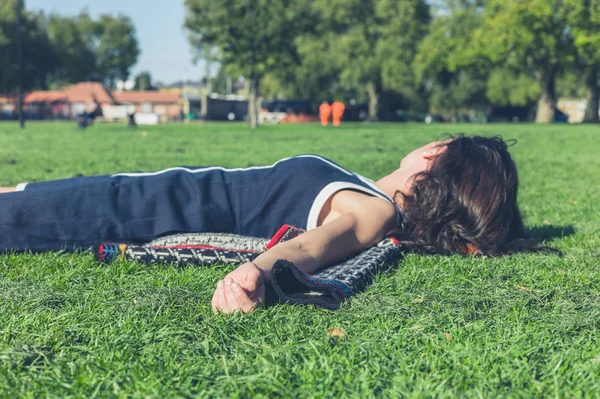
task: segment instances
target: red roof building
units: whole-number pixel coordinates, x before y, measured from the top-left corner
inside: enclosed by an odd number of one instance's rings
[[[52,103],[61,101],[66,103],[67,97],[63,91],[34,91],[24,96],[24,104],[39,103]]]
[[[63,91],[66,96],[69,103],[86,103],[90,97],[95,97],[97,101],[103,105],[108,104],[115,104],[115,100],[109,91],[97,82],[82,82],[63,90]]]
[[[115,100],[120,104],[129,104],[134,105],[137,113],[156,113],[162,121],[174,120],[180,118],[182,111],[181,94],[177,92],[143,91],[123,91],[113,93]]]
[[[124,91],[113,93],[115,100],[120,103],[142,103],[165,104],[177,104],[180,99],[180,93],[178,92],[143,91]]]
[[[138,91],[110,92],[99,82],[81,82],[60,91],[33,91],[24,96],[24,103],[28,119],[72,119],[84,112],[87,103],[93,98],[103,106],[114,109],[121,105],[135,106],[136,113],[156,113],[164,121],[179,118],[182,110],[181,97],[180,92]]]

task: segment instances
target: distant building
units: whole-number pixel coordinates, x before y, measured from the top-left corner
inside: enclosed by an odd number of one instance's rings
[[[49,120],[74,119],[84,112],[87,103],[93,97],[99,102],[102,108],[114,108],[120,105],[130,105],[136,113],[153,113],[158,115],[161,121],[179,119],[182,111],[181,91],[174,90],[169,92],[149,91],[133,91],[111,92],[97,82],[81,82],[60,91],[34,91],[24,95],[24,109],[27,119],[40,119]],[[0,98],[0,119],[14,119],[16,108],[16,96],[5,96]]]
[[[114,92],[113,95],[117,103],[124,105],[134,105],[137,113],[156,113],[162,121],[174,120],[180,118],[182,108],[181,93],[177,91],[161,92],[163,91],[123,91],[121,92]]]
[[[181,81],[156,91],[110,91],[97,82],[82,82],[58,91],[34,91],[24,95],[24,111],[27,119],[58,120],[68,120],[75,119],[84,112],[88,102],[93,96],[100,104],[104,114],[97,120],[112,121],[125,120],[134,112],[137,118],[143,114],[155,114],[161,122],[185,119],[196,119],[234,121],[246,120],[248,116],[248,103],[245,95],[221,95],[209,92],[203,82]],[[16,96],[0,96],[0,119],[16,119]],[[238,80],[233,83],[233,90],[244,92],[244,81]]]
[[[16,113],[16,109],[17,97],[14,95],[0,95],[0,120],[12,120],[17,117]]]
[[[24,103],[26,114],[28,119],[72,119],[84,112],[87,103],[92,96],[103,106],[115,104],[115,100],[107,89],[97,82],[82,82],[61,91],[34,91],[24,96]]]

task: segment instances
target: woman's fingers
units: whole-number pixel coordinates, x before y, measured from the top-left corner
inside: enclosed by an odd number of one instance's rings
[[[258,286],[262,281],[262,277],[261,272],[255,264],[251,264],[252,267],[248,267],[243,282],[243,287],[246,291],[250,292],[254,292],[257,290]]]
[[[220,280],[217,285],[217,289],[215,293],[217,297],[217,306],[218,310],[219,310],[226,313],[230,313],[231,309],[228,304],[225,293],[225,285],[223,280]]]
[[[226,278],[218,283],[211,302],[213,311],[216,312],[220,311],[226,313],[231,313],[239,310],[245,313],[253,311],[257,304],[257,300],[261,300],[265,293],[260,291],[264,291],[264,283],[262,273],[255,264],[248,263],[241,266],[233,272],[229,274]]]
[[[231,310],[235,312],[235,311],[239,310],[246,313],[253,311],[255,307],[254,303],[249,297],[241,286],[237,283],[233,281],[227,282],[226,280],[225,289],[227,300]]]

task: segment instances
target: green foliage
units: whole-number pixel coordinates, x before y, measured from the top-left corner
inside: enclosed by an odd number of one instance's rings
[[[467,110],[497,105],[530,105],[538,101],[538,121],[552,121],[558,93],[588,98],[587,121],[598,121],[596,109],[600,104],[600,2],[593,0],[290,0],[276,2],[264,0],[186,0],[186,27],[196,60],[203,59],[209,64],[220,63],[221,72],[215,83],[224,93],[228,76],[248,78],[251,98],[259,96],[307,99],[317,104],[326,99],[369,101],[371,117],[393,118],[399,109],[440,112],[449,116]],[[25,11],[23,15],[23,30],[26,89],[53,88],[83,80],[97,80],[111,87],[116,79],[127,79],[140,54],[134,26],[128,17],[104,15],[95,20],[85,13],[72,17],[36,14]],[[15,0],[4,0],[0,6],[0,92],[15,92],[17,80],[15,29]]]
[[[497,0],[487,0],[482,12],[483,20],[473,36],[473,50],[484,55],[497,62],[501,62],[514,56],[524,65],[537,74],[542,74],[553,65],[571,56],[571,42],[567,30],[567,23],[565,15],[565,0],[515,0],[511,1]]]
[[[316,99],[363,96],[369,87],[371,96],[379,97],[385,89],[413,96],[416,90],[411,65],[418,42],[425,33],[429,19],[429,8],[423,0],[388,1],[354,0],[274,2],[231,0],[225,3],[208,0],[188,0],[186,4],[188,11],[186,26],[192,33],[190,41],[194,47],[217,46],[223,63],[232,71],[261,80],[263,94]]]
[[[356,87],[369,94],[371,119],[380,116],[379,98],[384,90],[393,90],[406,96],[414,95],[417,87],[411,66],[419,42],[425,34],[430,17],[429,7],[424,0],[333,0],[315,0],[313,6],[316,13],[320,14],[319,28],[314,39],[324,42],[327,50],[326,59],[338,68],[340,84],[347,87]]]
[[[600,241],[600,212],[598,207],[600,170],[596,127],[585,126],[370,124],[343,124],[340,129],[322,128],[319,124],[267,126],[251,134],[244,124],[158,125],[132,131],[120,124],[97,124],[83,134],[71,123],[29,123],[23,132],[15,122],[0,124],[0,187],[22,182],[139,170],[150,171],[177,165],[216,164],[232,167],[260,166],[297,153],[319,153],[368,178],[378,179],[398,166],[399,160],[411,150],[446,133],[470,132],[519,140],[510,149],[520,170],[520,203],[531,235],[565,252],[563,257],[531,254],[494,258],[448,257],[411,254],[389,271],[374,277],[373,285],[334,312],[307,306],[275,305],[250,315],[212,315],[209,302],[216,282],[233,269],[228,265],[201,268],[131,263],[100,264],[89,254],[7,254],[0,256],[0,392],[7,397],[257,397],[424,397],[451,398],[462,397],[594,397],[600,389],[600,271],[598,264]],[[326,335],[328,328],[343,328],[347,337],[343,341]]]
[[[523,106],[531,105],[536,102],[540,95],[540,85],[536,80],[527,75],[517,68],[512,68],[507,65],[494,68],[490,73],[487,83],[486,92],[486,96],[490,103],[500,105]]]
[[[285,1],[273,2],[266,0],[186,0],[187,12],[185,26],[190,32],[192,45],[199,46],[216,47],[223,63],[236,69],[240,74],[253,78],[261,78],[266,74],[278,68],[284,68],[295,62],[296,55],[293,41],[305,24],[302,18],[305,11],[304,2]]]
[[[257,108],[256,99],[258,95],[261,81],[266,74],[288,68],[298,62],[298,57],[293,40],[310,25],[308,2],[288,0],[273,2],[269,0],[185,0],[187,11],[185,26],[190,33],[190,43],[203,52],[217,48],[221,62],[229,68],[248,78],[250,82],[249,111],[250,123],[253,127],[257,127]]]
[[[224,94],[230,94],[227,89],[233,89],[233,79],[226,69],[223,65],[221,65],[215,77],[211,81],[212,91],[217,93]],[[231,87],[228,85],[231,84]]]
[[[431,17],[429,7],[425,1],[415,0],[406,1],[387,0],[376,3],[378,14],[382,16],[383,22],[380,27],[382,38],[377,42],[376,51],[376,59],[381,62],[381,81],[384,89],[391,90],[408,95],[418,87],[415,83],[416,78],[411,67],[416,54],[418,45],[426,34]]]
[[[444,114],[454,114],[463,109],[480,106],[484,106],[489,102],[486,96],[487,82],[492,65],[485,57],[471,51],[471,38],[476,29],[482,24],[479,8],[470,4],[448,6],[444,14],[434,19],[430,25],[428,34],[419,45],[418,52],[413,63],[413,68],[418,81],[425,87],[432,110]]]
[[[300,62],[287,68],[275,71],[267,76],[264,95],[268,95],[269,89],[273,96],[280,96],[292,98],[312,99],[317,104],[326,99],[355,97],[353,87],[341,84],[339,75],[341,70],[340,66],[336,60],[336,55],[330,45],[332,33],[327,31],[318,33],[307,33],[296,38],[295,42]]]
[[[111,87],[117,79],[126,80],[129,76],[131,68],[137,61],[140,52],[136,36],[135,28],[130,18],[123,15],[114,16],[110,15],[101,15],[95,23],[94,31],[94,36],[87,40],[94,43],[93,50],[96,55],[97,68],[101,79]]]
[[[557,80],[557,92],[560,97],[577,98],[585,98],[586,92],[586,87],[582,83],[582,77],[579,69],[573,68],[568,68]]]
[[[135,81],[134,90],[152,90],[154,89],[152,85],[152,78],[150,72],[146,71],[142,71],[135,77]]]
[[[585,66],[600,65],[600,2],[591,0],[565,0],[568,12],[567,17],[569,24],[570,30],[577,53],[576,59],[578,64]]]
[[[540,84],[540,97],[536,119],[539,122],[553,122],[556,100],[555,86],[557,74],[573,56],[573,47],[566,16],[566,0],[516,0],[507,2],[503,0],[487,0],[482,13],[483,22],[473,35],[473,51],[485,55],[499,66],[516,59],[525,74],[534,77]]]
[[[5,29],[6,28],[1,25],[0,26],[0,45],[6,45],[10,43],[9,37],[4,34],[3,29]]]
[[[57,14],[50,14],[45,22],[49,38],[53,45],[54,54],[57,58],[58,64],[51,77],[53,85],[57,86],[89,80],[97,76],[96,55],[84,36],[80,24],[80,18],[64,17]]]
[[[48,84],[49,77],[57,65],[57,60],[45,30],[41,22],[43,16],[23,11],[21,21],[23,52],[23,82],[25,90],[36,88],[45,88]],[[16,34],[17,30],[16,21],[16,8],[17,0],[6,0],[0,3],[0,93],[16,91],[18,80],[17,43]]]
[[[574,70],[581,75],[581,80],[586,89],[587,104],[583,121],[596,123],[600,122],[598,111],[600,103],[600,2],[591,0],[580,1],[572,0],[566,0],[568,12],[567,17],[569,24],[575,50],[575,55]]]
[[[117,79],[126,79],[132,66],[137,62],[139,50],[134,26],[128,17],[103,15],[96,21],[84,13],[76,17],[65,17],[55,14],[47,16],[24,11],[22,17],[24,74],[23,81],[25,90],[53,87],[58,88],[66,84],[89,80],[97,80],[110,85]],[[0,76],[0,92],[9,92],[16,90],[18,66],[16,55],[16,0],[7,0],[0,3]]]

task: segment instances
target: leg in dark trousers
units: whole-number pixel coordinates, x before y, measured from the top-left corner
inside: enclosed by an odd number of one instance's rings
[[[0,194],[0,252],[13,251],[30,251],[34,252],[87,249],[100,241],[145,242],[164,235],[182,232],[200,232],[204,231],[233,232],[235,227],[227,186],[220,183],[218,174],[193,174],[179,169],[163,173],[137,176],[105,176],[87,177],[28,184],[24,191],[4,194]]]

